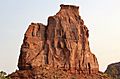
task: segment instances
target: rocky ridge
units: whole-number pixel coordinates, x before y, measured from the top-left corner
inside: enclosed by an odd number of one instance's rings
[[[18,65],[19,70],[18,70],[10,75],[11,78],[14,79],[71,79],[71,78],[75,73],[77,79],[107,79],[107,77],[101,76],[99,73],[99,67],[98,62],[94,54],[92,53],[91,52],[89,45],[88,36],[89,38],[89,32],[88,28],[84,25],[84,22],[79,14],[79,8],[78,6],[70,5],[60,5],[61,8],[59,12],[55,15],[48,18],[48,24],[46,25],[41,24],[43,23],[31,23],[28,28],[24,36],[24,38],[23,43],[21,47],[20,54],[19,58]]]
[[[120,62],[116,62],[118,63],[113,63],[109,65],[108,66],[105,72],[107,74],[112,78],[110,79],[120,79]]]

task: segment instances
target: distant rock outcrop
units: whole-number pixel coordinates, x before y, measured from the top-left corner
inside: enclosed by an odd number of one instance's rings
[[[108,66],[105,72],[107,74],[112,78],[110,79],[120,79],[120,62],[116,63],[113,63],[109,65]]]
[[[31,23],[31,24],[27,30],[24,37],[23,44],[22,44],[19,58],[18,65],[19,70],[14,73],[13,73],[9,76],[14,79],[72,79],[69,77],[71,77],[70,73],[73,74],[84,74],[83,78],[82,76],[76,79],[100,79],[103,77],[97,75],[99,70],[99,66],[96,58],[94,54],[92,54],[90,50],[88,38],[89,36],[89,32],[88,28],[84,25],[84,22],[79,15],[79,8],[78,6],[68,5],[61,5],[61,8],[59,12],[55,15],[48,18],[48,22],[47,26],[44,25],[40,23]],[[98,76],[98,77],[93,78],[89,75],[92,74]],[[59,78],[54,78],[58,76],[59,74]],[[86,74],[88,75],[85,76],[85,73]]]

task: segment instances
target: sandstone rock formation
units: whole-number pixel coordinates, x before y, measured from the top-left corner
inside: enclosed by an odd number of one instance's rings
[[[112,78],[110,79],[120,79],[120,62],[116,63],[113,63],[109,65],[108,66],[105,72],[107,74]]]
[[[66,73],[66,75],[58,79],[69,79],[70,75],[69,73],[76,74],[74,73],[83,74],[97,74],[99,70],[99,66],[96,58],[94,54],[92,54],[90,49],[89,44],[88,38],[89,36],[89,32],[88,28],[84,25],[84,22],[79,14],[79,8],[78,6],[70,5],[60,5],[61,8],[59,12],[55,15],[48,18],[48,23],[46,26],[40,23],[31,23],[28,28],[26,32],[24,37],[23,44],[22,44],[19,58],[18,65],[19,70],[9,76],[14,79],[54,79],[51,75],[55,76],[54,73],[60,70],[61,73],[62,71],[61,76]],[[81,79],[88,79],[86,78],[78,78]],[[41,73],[45,70],[47,71],[43,73]],[[50,74],[52,74],[47,76],[48,72]]]

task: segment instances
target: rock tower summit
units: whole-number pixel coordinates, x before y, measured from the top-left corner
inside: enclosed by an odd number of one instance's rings
[[[60,5],[61,9],[73,9],[77,11],[79,10],[79,6],[71,5],[66,5],[62,4]]]
[[[30,79],[39,79],[41,71],[40,68],[53,69],[58,69],[62,68],[63,70],[73,72],[71,73],[76,73],[83,74],[81,73],[87,74],[91,74],[98,73],[99,69],[99,66],[96,58],[94,54],[92,54],[89,45],[89,40],[88,42],[89,33],[88,29],[84,24],[84,22],[79,14],[79,8],[78,6],[70,5],[62,5],[64,4],[60,5],[61,8],[59,12],[55,15],[48,18],[48,23],[45,27],[45,25],[41,23],[31,23],[28,28],[24,36],[24,38],[23,43],[21,47],[20,54],[19,58],[18,65],[19,70],[12,74],[11,77],[14,79],[23,79],[21,78]]]

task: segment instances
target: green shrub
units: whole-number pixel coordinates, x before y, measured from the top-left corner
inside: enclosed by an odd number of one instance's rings
[[[12,79],[8,77],[5,75],[7,75],[6,72],[2,71],[0,71],[0,79]]]

